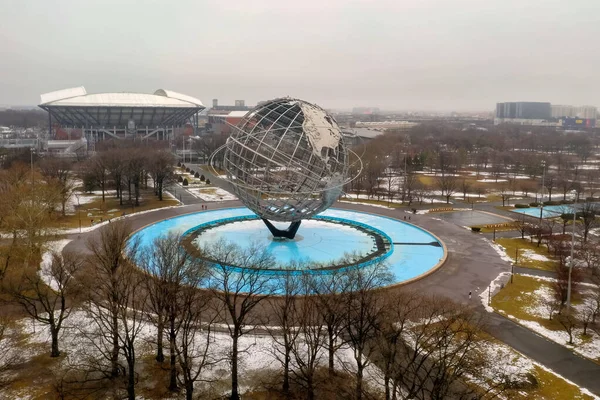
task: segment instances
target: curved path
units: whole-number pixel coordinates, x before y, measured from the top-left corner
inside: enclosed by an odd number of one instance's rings
[[[333,207],[381,215],[407,221],[432,232],[445,242],[448,252],[446,263],[442,267],[422,279],[408,283],[403,286],[417,291],[443,295],[459,302],[470,304],[484,312],[478,296],[500,273],[510,271],[510,264],[502,260],[482,236],[434,216],[409,214],[402,209],[390,209],[359,204],[341,203],[337,202]],[[547,340],[511,321],[497,314],[490,314],[490,333],[502,341],[539,363],[553,370],[571,381],[600,395],[600,365],[576,355],[566,348],[553,342]],[[158,210],[128,217],[134,231],[157,221],[185,214],[202,211],[200,204]],[[98,239],[98,229],[86,233],[69,235],[70,242],[64,249],[87,252],[86,241]],[[214,209],[243,206],[240,201],[227,201],[215,203],[203,203],[209,210]],[[468,292],[472,292],[471,299]]]

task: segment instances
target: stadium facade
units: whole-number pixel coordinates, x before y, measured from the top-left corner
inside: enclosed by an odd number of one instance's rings
[[[41,103],[39,107],[48,112],[50,137],[52,137],[53,123],[65,129],[72,129],[81,130],[83,136],[91,143],[111,138],[120,139],[148,139],[169,140],[173,138],[174,129],[189,124],[196,130],[198,126],[198,113],[205,109],[201,101],[193,97],[167,90],[160,89],[151,94],[121,92],[117,93],[110,93],[88,94],[83,86],[47,93],[41,95]]]

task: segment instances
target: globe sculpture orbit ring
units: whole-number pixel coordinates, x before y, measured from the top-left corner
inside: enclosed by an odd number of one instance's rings
[[[349,155],[353,153],[347,148],[340,128],[334,118],[317,105],[302,100],[290,98],[278,98],[259,105],[247,113],[234,130],[224,146],[211,156],[211,164],[214,168],[215,154],[223,150],[223,167],[235,193],[243,204],[263,219],[275,237],[293,238],[302,220],[307,219],[329,208],[339,197],[345,184],[349,182]],[[272,225],[269,221],[287,222],[291,223],[287,236]]]

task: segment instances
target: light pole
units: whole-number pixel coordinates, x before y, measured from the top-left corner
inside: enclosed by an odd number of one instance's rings
[[[576,212],[576,207],[573,207],[572,235],[571,250],[570,255],[569,270],[568,277],[567,300],[567,311],[570,311],[571,303],[571,295],[572,277],[571,279],[572,273],[572,269],[574,262],[574,248],[575,234]]]
[[[543,216],[544,199],[545,179],[545,168],[546,164],[543,160],[541,164],[543,168],[542,182],[541,195],[540,219],[540,223],[541,223]]]
[[[75,194],[76,200],[77,198],[78,210],[79,228],[79,232],[80,234],[82,230],[81,221],[81,216],[80,201],[79,194]]]
[[[31,173],[32,185],[34,182],[34,172],[33,159],[33,155],[35,151],[34,147],[30,148],[30,157],[31,169]]]

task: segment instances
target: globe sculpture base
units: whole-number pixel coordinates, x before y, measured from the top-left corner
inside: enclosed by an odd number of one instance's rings
[[[274,240],[293,239],[295,236],[300,226],[301,221],[292,221],[288,228],[284,230],[276,228],[271,222],[264,218],[261,219],[265,224],[273,236]]]

